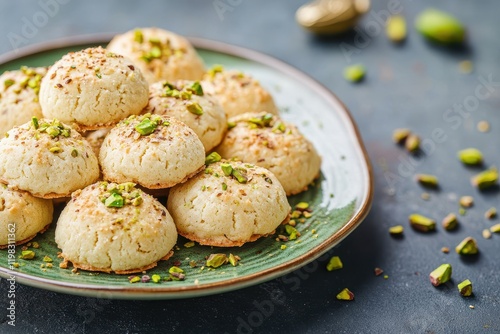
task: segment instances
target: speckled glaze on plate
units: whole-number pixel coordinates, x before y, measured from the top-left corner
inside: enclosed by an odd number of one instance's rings
[[[147,271],[148,275],[157,274],[168,277],[168,270],[176,261],[186,272],[186,281],[164,281],[160,283],[129,283],[126,275],[99,274],[83,271],[73,273],[70,269],[59,269],[58,250],[54,240],[55,219],[48,231],[34,239],[40,245],[33,260],[18,259],[19,268],[9,268],[7,250],[0,250],[0,276],[7,278],[14,274],[18,283],[65,293],[96,297],[134,299],[168,299],[201,296],[229,291],[260,283],[286,274],[314,260],[341,241],[358,226],[368,213],[372,199],[372,174],[370,164],[358,131],[345,106],[328,90],[302,72],[272,57],[250,50],[218,42],[192,38],[193,43],[208,67],[214,64],[222,64],[225,68],[242,70],[254,76],[272,93],[284,119],[294,123],[315,145],[323,159],[321,177],[306,192],[290,197],[289,201],[292,206],[301,201],[309,202],[314,211],[312,217],[296,225],[302,236],[296,240],[284,243],[276,241],[274,237],[263,238],[242,247],[220,248],[203,246],[185,247],[186,239],[180,237],[174,256],[167,261],[161,261],[157,267]],[[17,69],[22,65],[33,66],[51,65],[65,53],[82,49],[90,46],[105,45],[113,35],[98,35],[73,38],[22,49],[17,52],[0,56],[0,73],[6,70]],[[229,264],[215,269],[202,268],[206,256],[212,253],[232,253],[241,257],[240,265],[234,267]],[[41,268],[45,254],[54,259],[53,268]],[[197,266],[192,269],[189,265],[189,261],[196,261]],[[16,258],[21,254],[21,247],[16,247]],[[287,246],[284,250],[280,249],[283,244]]]

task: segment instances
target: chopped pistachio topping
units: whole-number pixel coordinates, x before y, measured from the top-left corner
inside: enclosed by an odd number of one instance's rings
[[[49,151],[52,153],[59,153],[63,151],[63,149],[62,148],[58,146],[54,146],[54,147],[49,148]]]
[[[365,77],[366,71],[365,67],[363,65],[359,64],[355,64],[347,67],[344,70],[344,77],[346,80],[354,83],[359,82]]]
[[[194,94],[199,96],[203,96],[204,94],[203,89],[199,81],[194,81],[191,86],[187,87],[187,91],[188,90]]]
[[[226,183],[222,183],[222,190],[226,191],[227,189],[227,184]]]
[[[226,176],[230,176],[231,175],[233,170],[232,166],[228,163],[222,163],[221,166],[222,171],[223,171]]]
[[[206,261],[206,266],[208,267],[217,268],[227,263],[228,261],[226,254],[218,253],[214,254],[210,254]]]
[[[469,208],[473,206],[474,202],[474,200],[472,196],[462,196],[459,200],[460,207],[461,206],[465,208]]]
[[[242,168],[233,168],[231,175],[240,183],[246,183],[248,180],[248,176],[247,178],[246,171]]]
[[[265,114],[259,117],[252,117],[246,121],[249,123],[250,128],[259,128],[270,127],[272,121],[275,115],[268,113]]]
[[[33,259],[35,256],[35,252],[30,250],[22,250],[20,258],[22,259],[29,260]]]
[[[496,168],[492,168],[490,169],[482,172],[472,177],[471,180],[472,185],[477,187],[482,190],[485,189],[489,188],[497,184],[498,180],[498,172]]]
[[[420,138],[419,136],[414,134],[410,134],[407,138],[405,143],[405,147],[408,152],[413,153],[417,152],[419,150],[420,146]]]
[[[15,81],[11,79],[6,79],[4,82],[5,89],[6,89],[15,84]]]
[[[120,208],[124,206],[124,198],[120,195],[116,193],[112,193],[104,202],[105,206],[109,207],[113,207]]]
[[[468,148],[458,152],[457,155],[460,161],[465,164],[468,165],[478,165],[482,164],[483,160],[483,157],[482,152],[475,148]]]
[[[181,281],[185,279],[185,277],[184,270],[176,266],[172,266],[169,270],[169,275],[170,279],[177,281]]]
[[[135,184],[130,182],[120,184],[103,182],[101,184],[101,188],[105,193],[100,199],[103,204],[107,207],[114,208],[121,208],[127,205],[139,206],[143,201],[142,195],[140,190],[135,188]]]
[[[151,277],[151,281],[154,283],[159,283],[161,280],[161,276],[157,274],[153,274]]]
[[[339,300],[351,301],[354,299],[354,295],[348,288],[344,288],[341,292],[336,295],[336,298]]]
[[[45,133],[54,138],[59,137],[57,136],[69,137],[71,132],[71,128],[64,126],[59,120],[55,119],[50,122],[46,122],[45,120],[37,120],[39,119],[33,116],[31,124],[35,130],[39,133]]]
[[[154,38],[149,38],[146,50],[143,50],[142,54],[140,58],[147,63],[149,63],[155,59],[160,59],[167,60],[172,54],[179,55],[183,55],[184,51],[181,49],[173,49],[169,39],[165,41],[160,40],[159,38],[153,37]],[[134,39],[140,44],[144,43],[144,38],[141,31],[141,34],[137,33],[135,34]]]
[[[37,117],[32,117],[32,124],[35,129],[38,129],[39,128],[39,124],[38,119]]]
[[[199,103],[195,102],[188,104],[186,107],[189,112],[196,115],[203,115],[203,109]]]
[[[170,124],[164,124],[163,120],[159,116],[153,117],[152,118],[150,114],[145,114],[142,118],[140,122],[135,126],[135,130],[142,136],[146,136],[149,135],[155,131],[159,125],[169,126],[168,125]]]
[[[222,159],[220,155],[216,152],[213,152],[206,156],[205,163],[206,167],[207,166],[213,163],[218,162]]]
[[[430,273],[429,277],[431,282],[433,286],[438,286],[450,280],[450,279],[452,275],[452,269],[451,264],[443,264]]]
[[[400,236],[402,235],[404,231],[404,227],[401,225],[396,225],[389,228],[389,233],[394,236]]]
[[[442,225],[444,229],[450,231],[450,230],[454,230],[458,225],[458,221],[456,215],[452,213],[449,213],[442,221]]]
[[[463,255],[474,255],[478,253],[479,251],[477,245],[477,243],[475,239],[471,237],[467,237],[461,242],[457,245],[455,249],[458,254]]]
[[[73,148],[71,152],[71,156],[74,157],[78,157],[79,154],[77,149],[75,148]]]
[[[426,187],[433,188],[437,188],[439,185],[438,179],[436,176],[428,174],[417,174],[416,176],[416,180],[422,185]]]
[[[144,37],[142,31],[143,30],[137,29],[134,32],[134,41],[135,41],[141,44],[142,42],[143,44]]]
[[[392,137],[394,142],[398,144],[400,144],[404,143],[410,134],[411,133],[409,129],[404,128],[394,129]]]
[[[435,221],[427,217],[417,214],[413,214],[409,216],[409,221],[411,226],[415,229],[422,232],[427,232],[435,230],[435,225],[436,225]]]
[[[472,282],[468,279],[465,280],[458,284],[458,289],[460,294],[465,297],[471,296],[473,291],[472,288]]]
[[[326,267],[327,270],[330,271],[341,269],[343,268],[343,264],[339,256],[333,256],[329,261]]]

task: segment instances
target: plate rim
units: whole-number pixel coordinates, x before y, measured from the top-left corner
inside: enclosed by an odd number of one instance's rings
[[[359,130],[347,107],[332,91],[309,75],[284,61],[259,51],[227,43],[204,38],[184,36],[197,48],[238,57],[265,65],[304,83],[323,98],[331,105],[338,105],[337,112],[348,126],[347,132],[355,141],[355,146],[364,164],[361,169],[364,175],[363,186],[366,190],[356,206],[356,210],[353,215],[339,230],[317,246],[296,258],[269,269],[241,277],[237,277],[230,280],[202,284],[184,287],[147,287],[96,285],[59,281],[17,272],[0,266],[0,277],[7,278],[14,274],[19,283],[56,292],[85,296],[124,299],[175,299],[196,297],[232,291],[261,283],[287,274],[315,260],[339,243],[359,226],[369,213],[373,201],[374,183],[372,166]],[[16,60],[57,49],[95,44],[101,44],[109,42],[116,33],[100,33],[96,34],[72,36],[26,46],[0,55],[0,65]]]

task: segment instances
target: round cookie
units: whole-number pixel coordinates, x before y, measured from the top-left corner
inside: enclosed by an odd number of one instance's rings
[[[44,232],[52,221],[53,217],[53,205],[51,200],[42,199],[34,197],[27,192],[14,190],[0,183],[0,249],[8,247],[9,243],[19,245],[27,242],[36,236],[37,233]]]
[[[203,88],[206,93],[213,95],[218,99],[228,117],[232,117],[247,112],[258,112],[265,111],[274,114],[278,114],[278,110],[270,93],[262,87],[258,81],[250,76],[239,71],[231,70],[224,70],[222,66],[216,65],[204,75],[202,83]]]
[[[74,191],[82,188],[96,181],[99,176],[99,168],[98,161],[89,143],[75,130],[57,120],[49,120],[33,118],[32,121],[14,128],[7,132],[7,137],[0,139],[0,182],[8,184],[14,188],[30,192],[34,196],[44,198],[51,198],[68,197]]]
[[[74,267],[91,271],[114,272],[118,274],[126,274],[138,272],[149,269],[155,266],[159,260],[166,259],[172,255],[172,250],[177,240],[177,232],[173,221],[168,211],[156,199],[139,189],[132,183],[119,184],[103,182],[98,182],[72,194],[72,198],[62,212],[58,220],[55,233],[55,240],[62,252],[64,259],[73,263]]]
[[[247,242],[255,241],[262,236],[272,234],[278,226],[289,219],[290,207],[284,190],[275,176],[269,171],[261,167],[233,161],[219,161],[209,165],[204,173],[200,173],[186,182],[171,188],[167,202],[167,207],[173,218],[180,235],[204,245],[227,247],[240,246]]]
[[[144,112],[171,116],[181,121],[191,128],[197,135],[203,144],[207,152],[219,144],[222,140],[227,129],[227,121],[225,112],[215,98],[204,93],[202,88],[199,82],[185,81],[179,81],[172,83],[165,82],[158,82],[150,86],[150,96],[148,105],[144,110]]]
[[[153,189],[168,188],[183,182],[204,168],[205,154],[203,145],[197,136],[188,126],[173,117],[146,114],[141,116],[132,116],[122,121],[108,133],[101,147],[99,159],[104,179],[115,182],[134,182],[146,188]]]
[[[235,158],[259,165],[272,171],[281,183],[287,194],[291,195],[299,193],[307,189],[308,185],[320,175],[321,159],[312,143],[301,134],[296,126],[283,121],[276,116],[265,112],[259,113],[247,113],[230,119],[229,123],[235,126],[230,129],[222,142],[215,150],[224,158]]]
[[[40,102],[44,118],[56,118],[83,130],[90,130],[109,127],[126,117],[139,113],[147,105],[148,97],[148,84],[139,69],[135,67],[131,61],[121,56],[108,51],[100,47],[90,48],[77,52],[71,52],[65,55],[50,68],[47,74],[42,80],[40,92]]]
[[[29,122],[32,116],[38,117],[42,117],[42,112],[38,97],[40,88],[40,84],[43,77],[47,73],[47,68],[42,67],[36,68],[29,68],[24,66],[19,70],[4,72],[0,77],[0,136],[14,127]]]
[[[145,77],[150,84],[160,81],[165,80],[173,81],[182,79],[189,80],[200,80],[205,70],[204,64],[193,47],[187,39],[172,32],[157,28],[138,28],[119,35],[116,35],[107,46],[107,49],[131,59],[138,68],[140,68]]]

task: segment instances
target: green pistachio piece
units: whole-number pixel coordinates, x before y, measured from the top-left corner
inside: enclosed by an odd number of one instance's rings
[[[226,176],[230,176],[232,174],[233,170],[232,166],[228,163],[222,163],[221,166],[222,171],[223,171]]]
[[[329,261],[326,267],[327,270],[330,271],[341,269],[343,268],[343,264],[339,256],[333,256]]]
[[[78,157],[79,154],[77,149],[75,148],[73,148],[71,152],[71,156],[74,157]]]
[[[227,184],[226,183],[222,183],[222,190],[226,191],[227,189]]]
[[[49,262],[47,263],[53,262],[52,258],[46,255],[45,255],[43,259],[44,262]]]
[[[153,47],[152,45],[149,55],[152,59],[156,59],[161,58],[162,54],[162,51],[160,47],[155,45]]]
[[[129,279],[129,283],[136,283],[141,281],[141,277],[139,276],[129,276],[128,279]]]
[[[477,187],[481,190],[491,187],[497,184],[498,178],[498,172],[496,168],[492,168],[490,169],[482,172],[472,177],[471,180],[472,185]]]
[[[463,255],[474,255],[478,253],[479,251],[477,245],[477,243],[475,239],[471,237],[467,237],[461,242],[457,245],[455,249],[458,254]]]
[[[169,270],[169,275],[172,280],[181,281],[185,279],[184,269],[183,271],[181,268],[174,266],[172,266]]]
[[[61,131],[59,127],[55,126],[48,126],[45,130],[46,133],[50,135],[50,136],[54,138],[60,135],[61,133]]]
[[[435,230],[435,221],[427,217],[417,214],[413,214],[409,216],[409,221],[411,226],[415,229],[422,232],[427,232]]]
[[[364,66],[360,64],[357,64],[346,67],[344,70],[344,77],[347,81],[354,82],[360,82],[365,76],[366,70]]]
[[[199,81],[195,81],[188,89],[190,91],[194,94],[199,96],[203,96],[204,94],[203,89]]]
[[[450,280],[450,279],[452,275],[452,269],[451,264],[443,264],[430,273],[429,277],[431,282],[433,286],[438,286]]]
[[[400,15],[395,15],[388,18],[386,25],[386,33],[388,37],[391,41],[395,43],[399,43],[405,40],[407,33],[406,25],[406,21],[404,17]]]
[[[478,149],[472,148],[468,148],[458,152],[457,155],[460,161],[465,164],[468,165],[481,165],[483,161],[483,157],[482,153]]]
[[[354,295],[348,288],[344,288],[339,294],[337,294],[336,298],[339,300],[351,301],[354,299]]]
[[[408,152],[413,153],[418,151],[420,147],[420,138],[419,136],[414,134],[410,134],[407,138],[405,142],[405,147]]]
[[[32,117],[32,124],[35,129],[38,129],[39,128],[39,124],[38,119],[37,117]]]
[[[239,257],[236,256],[231,253],[230,252],[229,258],[229,262],[232,266],[236,266],[238,265]]]
[[[289,235],[288,238],[289,240],[293,240],[297,239],[297,236],[299,236],[299,231],[298,233],[297,229],[290,225],[285,225],[285,229],[287,234]]]
[[[217,268],[227,263],[228,261],[226,254],[218,253],[214,254],[210,254],[206,261],[206,266],[214,268]]]
[[[459,292],[462,296],[467,297],[472,295],[472,282],[468,279],[465,280],[458,284],[458,288]]]
[[[248,181],[248,177],[246,176],[246,172],[241,168],[233,168],[232,171],[231,175],[240,183],[245,183]]]
[[[394,142],[398,144],[400,144],[404,143],[410,134],[411,133],[409,129],[404,128],[394,129],[392,136]]]
[[[208,70],[207,74],[212,78],[214,78],[217,73],[219,73],[223,72],[224,69],[222,65],[215,65],[210,69]]]
[[[449,14],[435,9],[430,8],[425,10],[417,16],[415,24],[417,31],[423,35],[423,36],[432,41],[444,44],[460,44],[464,42],[465,36],[465,29],[461,22]]]
[[[456,215],[452,213],[449,213],[442,221],[442,225],[444,229],[450,231],[450,230],[454,230],[458,225],[458,221]]]
[[[63,151],[64,150],[60,147],[56,146],[52,147],[48,150],[52,153],[59,153]]]
[[[495,207],[492,207],[486,211],[484,215],[486,219],[492,219],[497,216],[497,211]]]
[[[394,236],[400,236],[402,235],[404,231],[404,227],[401,225],[397,225],[389,228],[389,233]]]
[[[116,193],[112,193],[105,201],[104,204],[106,207],[110,207],[121,208],[124,206],[124,198],[120,195]]]
[[[151,121],[151,119],[147,117],[145,117],[140,123],[135,126],[135,130],[141,134],[143,136],[148,135],[154,132],[156,129],[158,125],[156,122]]]
[[[439,186],[438,179],[436,176],[428,174],[417,174],[416,176],[416,180],[422,185],[426,187],[432,188],[436,188]]]
[[[6,79],[4,82],[5,89],[6,89],[11,86],[15,84],[15,81],[11,79]]]
[[[227,124],[227,126],[228,130],[234,128],[236,125],[236,123],[231,121],[230,120]]]
[[[309,207],[309,203],[305,202],[299,202],[299,203],[295,205],[295,208],[300,211],[303,211],[308,209]]]
[[[35,256],[35,252],[30,250],[23,250],[20,257],[21,259],[30,260],[34,258]]]
[[[203,109],[200,105],[199,103],[195,102],[193,103],[191,103],[186,106],[187,110],[193,114],[198,115],[203,115]]]
[[[205,163],[206,167],[207,166],[213,163],[218,162],[223,158],[216,152],[213,152],[206,156]],[[230,176],[230,173],[229,174]]]
[[[490,227],[490,231],[493,233],[500,233],[500,224],[496,224]]]
[[[159,283],[161,280],[161,276],[157,274],[153,274],[151,277],[151,281],[154,283]]]

